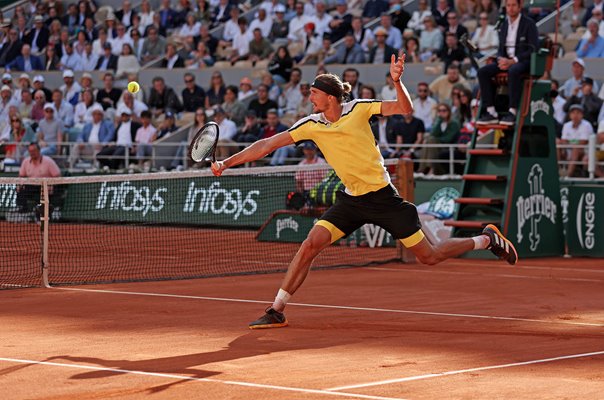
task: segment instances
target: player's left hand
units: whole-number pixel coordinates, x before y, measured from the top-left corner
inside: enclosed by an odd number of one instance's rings
[[[398,82],[401,78],[403,74],[404,68],[404,64],[406,56],[407,55],[403,54],[397,58],[393,55],[391,56],[390,73],[391,76],[394,82]]]

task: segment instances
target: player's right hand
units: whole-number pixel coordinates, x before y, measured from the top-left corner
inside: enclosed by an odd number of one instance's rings
[[[213,174],[218,177],[219,175],[220,177],[222,173],[226,168],[226,167],[222,161],[216,161],[218,162],[211,163],[211,169]]]

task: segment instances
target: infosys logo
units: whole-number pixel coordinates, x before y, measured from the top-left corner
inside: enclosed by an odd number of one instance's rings
[[[586,192],[581,195],[577,209],[576,225],[579,242],[582,248],[592,250],[595,244],[595,205],[596,197],[594,192]]]

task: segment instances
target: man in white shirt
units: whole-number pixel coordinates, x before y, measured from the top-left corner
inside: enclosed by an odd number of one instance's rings
[[[240,30],[238,21],[240,17],[240,11],[238,7],[232,7],[230,10],[230,18],[225,24],[223,32],[223,40],[227,42],[232,42],[234,38],[239,32]]]
[[[309,17],[304,14],[304,2],[296,2],[295,11],[296,13],[289,23],[289,31],[288,38],[291,42],[302,43],[304,39],[304,25],[309,22],[315,22]]]
[[[590,136],[594,134],[593,128],[591,124],[583,118],[584,114],[583,106],[579,104],[573,104],[569,110],[569,115],[570,121],[564,124],[562,131],[562,135],[561,139],[557,139],[557,144],[587,145]],[[559,160],[566,160],[571,163],[567,165],[566,176],[571,178],[574,174],[578,163],[583,158],[584,152],[584,148],[574,148],[570,149],[559,149]]]
[[[482,100],[483,115],[478,118],[477,125],[486,125],[499,123],[503,125],[512,126],[516,123],[516,116],[522,94],[522,75],[529,72],[531,54],[538,50],[538,32],[535,22],[531,19],[521,14],[522,0],[506,0],[506,10],[507,16],[501,27],[499,34],[499,47],[496,62],[486,65],[479,69],[478,76]],[[508,102],[509,112],[503,112],[500,117],[495,107],[495,85],[492,78],[501,72],[507,72],[508,78]]]
[[[112,47],[112,53],[118,57],[121,53],[123,48],[123,44],[129,44],[132,48],[133,46],[132,38],[126,34],[126,27],[122,24],[117,25],[117,36],[110,40]]]
[[[62,56],[60,60],[60,65],[62,70],[82,71],[81,59],[79,55],[73,49],[73,44],[70,42],[65,44],[65,52]]]
[[[127,91],[124,91],[122,98],[120,102],[118,102],[118,109],[124,108],[128,108],[131,112],[133,120],[138,121],[142,114],[142,112],[148,110],[148,106],[143,102],[139,100],[134,98],[133,94]]]
[[[250,24],[248,31],[248,36],[252,32],[257,28],[260,29],[264,38],[268,38],[271,30],[273,21],[271,17],[268,17],[265,9],[261,8],[258,10],[257,17]]]
[[[72,70],[67,69],[63,73],[63,78],[64,84],[59,87],[60,91],[61,90],[66,101],[73,105],[77,104],[79,100],[79,95],[82,90],[81,86],[74,79],[74,74]]]
[[[92,51],[92,42],[86,42],[85,47],[84,53],[80,57],[80,62],[82,70],[87,71],[94,71],[98,62],[99,56]]]
[[[326,12],[326,3],[322,0],[316,0],[315,3],[315,9],[316,13],[313,17],[315,25],[315,31],[318,35],[322,37],[324,33],[330,33],[329,23],[332,21],[333,17]]]
[[[61,120],[65,128],[71,128],[74,124],[74,107],[63,99],[63,94],[60,89],[55,89],[52,93],[52,102],[54,107],[56,111],[56,117]]]
[[[130,154],[130,150],[134,142],[138,129],[142,124],[132,121],[130,109],[122,108],[117,113],[121,121],[115,131],[114,137],[115,141],[106,146],[98,153],[97,157],[101,165],[106,166],[112,169],[118,169],[123,162],[126,167],[129,160],[125,158],[126,154]]]
[[[247,59],[249,52],[249,45],[253,37],[247,29],[247,20],[243,17],[239,17],[239,31],[233,39],[232,47],[234,51],[230,58],[231,63],[233,64],[238,61]]]
[[[438,102],[429,95],[429,85],[424,82],[420,82],[417,87],[417,98],[413,100],[414,112],[414,116],[421,120],[424,124],[425,130],[427,132],[431,132],[433,123],[436,113]]]

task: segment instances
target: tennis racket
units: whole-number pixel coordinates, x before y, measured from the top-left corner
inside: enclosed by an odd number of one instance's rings
[[[209,122],[204,125],[195,135],[190,143],[188,152],[189,158],[195,162],[201,162],[209,158],[211,159],[212,163],[216,162],[215,153],[219,137],[219,126],[214,122]]]

